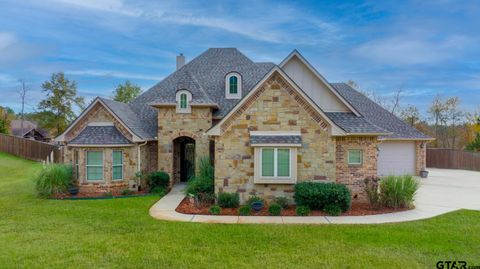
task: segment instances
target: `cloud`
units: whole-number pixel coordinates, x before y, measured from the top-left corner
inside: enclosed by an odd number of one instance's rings
[[[428,38],[405,35],[406,36],[396,36],[370,41],[365,43],[354,49],[354,55],[379,63],[390,65],[403,65],[426,64],[433,64],[448,60],[457,57],[461,50],[470,44],[469,39],[463,36],[452,36],[441,39]]]
[[[12,86],[18,84],[18,79],[16,79],[10,75],[6,74],[0,73],[0,85],[1,87]]]
[[[65,71],[66,74],[83,76],[106,77],[110,77],[128,79],[150,80],[159,81],[163,79],[161,76],[153,76],[137,74],[133,73],[109,70],[89,69],[87,70],[75,70]]]
[[[107,12],[121,15],[132,16],[139,16],[141,12],[131,7],[127,7],[122,0],[100,0],[102,1],[94,0],[84,0],[80,1],[76,0],[53,0],[51,1],[74,6],[79,8],[88,9]]]
[[[4,65],[11,66],[11,65],[26,59],[28,59],[39,54],[41,50],[39,47],[31,44],[26,44],[20,41],[17,36],[13,33],[9,32],[0,32],[0,66]]]

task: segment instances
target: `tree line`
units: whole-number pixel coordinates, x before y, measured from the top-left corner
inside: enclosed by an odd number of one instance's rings
[[[85,97],[78,95],[76,81],[68,79],[63,72],[51,74],[51,78],[40,85],[45,98],[38,103],[34,112],[24,113],[25,100],[28,96],[30,91],[25,85],[24,80],[19,80],[20,86],[18,91],[19,99],[22,108],[19,113],[15,113],[13,109],[0,106],[0,133],[11,134],[10,125],[11,121],[16,119],[21,120],[23,125],[23,120],[28,120],[36,122],[39,128],[46,130],[54,137],[62,133],[77,116],[76,111],[82,111],[85,107]],[[113,92],[112,99],[119,102],[127,103],[131,101],[141,94],[141,87],[127,80],[123,83],[117,85]]]

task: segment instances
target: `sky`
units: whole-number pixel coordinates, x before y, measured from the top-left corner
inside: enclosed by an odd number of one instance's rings
[[[444,97],[459,96],[464,110],[480,109],[480,3],[476,1],[450,1],[446,0],[396,1],[199,1],[55,0],[30,1],[0,0],[0,105],[10,107],[19,112],[21,105],[17,91],[20,87],[19,79],[25,80],[29,90],[25,111],[36,111],[38,102],[45,97],[40,85],[55,72],[64,72],[69,79],[76,81],[78,93],[90,101],[96,96],[111,97],[115,86],[127,79],[147,90],[175,70],[175,56],[182,52],[189,61],[210,47],[236,47],[254,61],[279,63],[294,49],[298,49],[329,82],[355,81],[362,90],[375,92],[387,97],[401,88],[403,95],[400,106],[417,105],[424,114],[435,94],[440,94]]]

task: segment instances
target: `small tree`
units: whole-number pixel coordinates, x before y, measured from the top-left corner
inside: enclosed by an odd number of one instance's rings
[[[7,107],[1,107],[0,105],[0,133],[8,134],[9,133],[10,125],[11,120],[15,117],[14,111],[11,108]]]
[[[141,92],[141,88],[137,85],[133,84],[128,80],[126,80],[124,84],[119,84],[115,90],[113,91],[114,95],[113,99],[116,101],[120,102],[127,103],[131,101],[137,97]]]
[[[420,119],[420,114],[417,107],[412,105],[409,105],[407,108],[403,109],[401,113],[400,114],[401,118],[407,123],[412,126],[415,127],[417,123]]]
[[[43,91],[48,97],[39,103],[38,108],[43,110],[52,112],[55,115],[52,120],[56,130],[56,134],[60,134],[76,116],[73,110],[74,104],[82,110],[84,106],[84,98],[77,95],[76,82],[68,80],[62,72],[52,74],[50,81],[45,81],[42,85]]]

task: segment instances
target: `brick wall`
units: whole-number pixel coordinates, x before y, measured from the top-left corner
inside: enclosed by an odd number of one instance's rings
[[[370,176],[376,176],[377,172],[377,159],[378,155],[377,144],[378,144],[377,137],[336,137],[336,182],[347,185],[351,191],[353,198],[362,201],[366,201],[366,194],[364,188],[365,187],[364,182],[365,177]],[[362,157],[363,161],[361,165],[348,165],[348,149],[358,149],[362,150]]]

